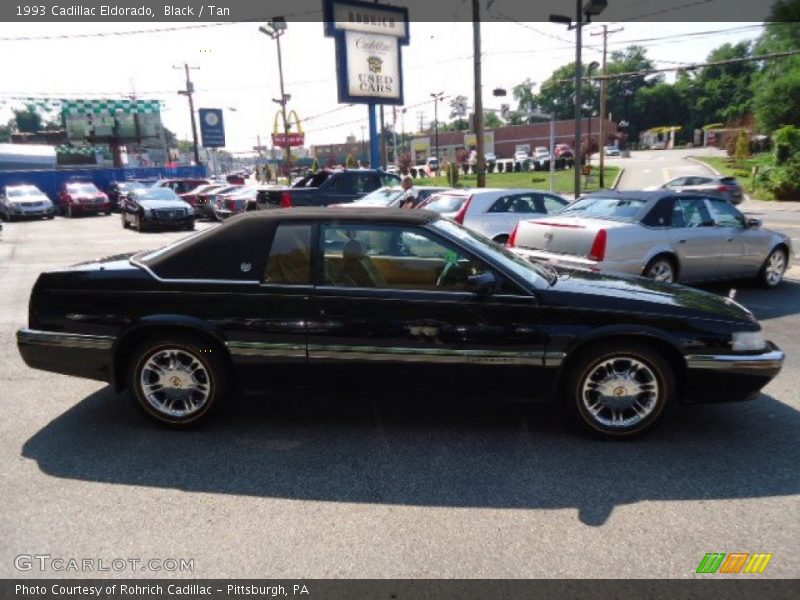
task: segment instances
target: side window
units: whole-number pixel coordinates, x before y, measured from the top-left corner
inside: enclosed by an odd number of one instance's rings
[[[678,212],[674,205],[678,204],[671,198],[667,198],[659,200],[655,205],[642,220],[643,224],[649,227],[667,227],[676,222],[682,223],[682,212]],[[676,218],[676,211],[678,216]],[[683,225],[677,225],[682,227]]]
[[[509,212],[514,213],[534,213],[541,212],[540,196],[537,194],[519,194],[512,197],[509,206]],[[537,200],[539,200],[539,205],[537,208]]]
[[[487,212],[490,213],[504,213],[509,212],[509,207],[511,203],[512,197],[510,196],[503,196],[495,201],[491,206]]]
[[[387,174],[380,174],[380,187],[391,187],[400,185],[401,182],[399,177]]]
[[[483,273],[485,267],[477,260],[467,256],[464,252],[432,236],[429,232],[416,228],[352,224],[354,225],[324,225],[320,239],[322,245],[323,267],[322,281],[324,285],[384,289],[435,291],[463,291],[466,287],[467,276]]]
[[[559,212],[568,204],[566,200],[556,197],[547,195],[543,195],[542,199],[544,207],[546,213],[550,214],[554,213]]]
[[[739,211],[727,202],[720,200],[710,200],[710,203],[716,225],[722,227],[745,228],[745,223],[744,218]]]
[[[280,224],[277,229],[270,249],[265,272],[264,282],[274,284],[309,284],[311,277],[311,253],[310,249],[311,225],[294,225]]]
[[[675,201],[675,208],[673,215],[673,227],[700,227],[713,225],[713,220],[702,198],[682,198]],[[676,217],[677,212],[680,212],[680,216]]]
[[[687,178],[683,177],[684,178],[677,178],[667,183],[666,186],[670,188],[679,187],[686,185],[687,185]]]

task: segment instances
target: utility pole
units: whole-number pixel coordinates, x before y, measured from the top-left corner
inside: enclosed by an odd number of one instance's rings
[[[380,104],[380,124],[381,130],[380,134],[381,146],[381,153],[382,167],[386,168],[388,164],[388,155],[386,139],[385,118],[384,104]]]
[[[200,165],[199,149],[195,113],[193,99],[194,87],[190,77],[190,70],[198,70],[200,67],[190,67],[188,63],[184,63],[183,67],[173,65],[173,69],[184,69],[186,78],[185,85],[186,85],[185,90],[178,91],[178,94],[187,96],[190,112],[195,164]]]
[[[425,113],[422,111],[417,111],[417,116],[419,120],[419,131],[420,133],[424,132],[424,117]]]
[[[472,0],[473,39],[474,65],[474,92],[475,130],[477,146],[477,187],[482,189],[486,186],[484,135],[484,120],[482,98],[481,63],[481,42],[480,19],[480,0]],[[580,0],[578,0],[578,6],[580,6]]]
[[[274,102],[278,103],[281,107],[284,135],[284,144],[285,168],[290,181],[289,168],[291,157],[291,147],[289,143],[289,124],[287,118],[286,105],[291,96],[285,93],[282,63],[282,55],[280,38],[285,34],[287,27],[287,23],[283,17],[274,17],[271,22],[264,26],[259,27],[259,31],[263,33],[276,41],[279,72],[279,78],[281,98],[278,100],[273,99]]]
[[[605,164],[605,154],[604,150],[606,141],[607,90],[608,81],[605,77],[607,74],[607,40],[609,35],[623,31],[622,27],[610,31],[604,23],[602,32],[593,32],[589,35],[594,36],[602,35],[603,39],[603,47],[602,70],[603,79],[601,81],[600,114],[600,135],[599,180],[599,186],[601,189],[605,187],[604,170]]]
[[[439,92],[437,93],[430,93],[431,97],[433,97],[434,101],[434,112],[435,134],[435,152],[434,156],[439,160],[439,132],[438,109],[438,102],[442,99],[444,92]]]
[[[397,144],[397,134],[396,130],[397,120],[397,113],[396,106],[393,106],[392,109],[393,123],[392,121],[393,127],[392,131],[393,139],[393,162],[396,166],[398,161]]]

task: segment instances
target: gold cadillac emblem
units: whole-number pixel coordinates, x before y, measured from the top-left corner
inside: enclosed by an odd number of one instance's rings
[[[171,385],[174,387],[180,387],[181,383],[181,379],[177,376],[173,376],[170,381]]]
[[[614,395],[617,397],[621,397],[626,394],[625,393],[625,389],[622,387],[618,387],[614,389]]]
[[[376,56],[370,56],[367,61],[369,67],[369,71],[373,73],[381,73],[383,60]]]

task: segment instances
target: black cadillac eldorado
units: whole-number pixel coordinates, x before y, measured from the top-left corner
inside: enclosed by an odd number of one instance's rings
[[[126,389],[146,415],[167,425],[186,426],[204,418],[234,390],[263,385],[264,376],[291,362],[310,370],[326,364],[364,364],[370,369],[412,364],[443,375],[466,364],[474,378],[498,377],[509,369],[524,373],[531,398],[557,398],[589,431],[613,438],[644,432],[672,402],[725,402],[753,398],[780,371],[785,356],[774,344],[765,341],[753,314],[731,299],[677,285],[577,270],[560,270],[530,262],[434,213],[392,209],[360,210],[284,209],[252,212],[158,250],[111,257],[41,274],[31,293],[28,327],[18,331],[18,347],[26,363],[34,368],[110,382],[119,390]]]

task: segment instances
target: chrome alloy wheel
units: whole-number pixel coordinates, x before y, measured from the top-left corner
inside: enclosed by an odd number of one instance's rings
[[[620,429],[636,426],[650,415],[658,407],[659,384],[653,369],[642,361],[632,357],[622,355],[604,359],[590,367],[581,387],[581,401],[588,414],[597,424],[609,429]]]
[[[786,258],[784,252],[779,249],[777,249],[770,254],[765,265],[765,279],[768,285],[773,287],[779,284],[782,280],[786,267]]]
[[[648,271],[648,277],[656,281],[672,283],[674,280],[674,270],[671,264],[666,260],[659,260],[653,264]]]
[[[186,418],[200,411],[205,405],[211,395],[212,383],[208,370],[204,363],[184,349],[174,348],[166,348],[158,350],[147,358],[141,370],[139,383],[142,394],[151,407],[163,415],[175,418]]]

